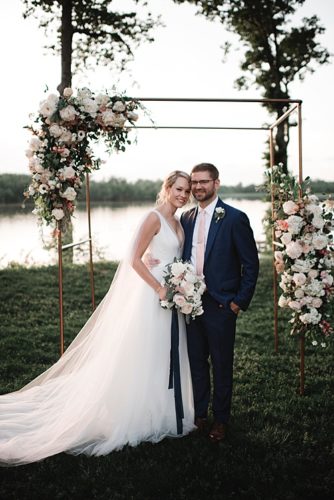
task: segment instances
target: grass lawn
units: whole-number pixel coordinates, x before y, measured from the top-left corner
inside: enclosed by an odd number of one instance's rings
[[[60,454],[38,463],[12,468],[0,468],[0,500],[45,499],[170,500],[277,499],[326,500],[332,497],[334,489],[334,445],[333,357],[330,349],[315,350],[307,346],[306,357],[306,391],[303,397],[298,395],[299,379],[298,341],[289,338],[287,318],[280,313],[280,354],[273,353],[273,311],[270,261],[264,258],[261,262],[261,271],[256,293],[249,310],[239,317],[236,347],[233,413],[226,441],[214,446],[203,436],[191,435],[181,439],[167,439],[157,444],[142,444],[135,448],[126,447],[105,457],[93,458]],[[0,271],[0,394],[18,389],[57,360],[59,349],[57,278],[57,267],[33,269],[8,269]],[[64,272],[65,288],[65,339],[67,346],[90,314],[89,278],[85,266],[66,267]],[[96,294],[98,303],[107,290],[115,270],[115,264],[101,263],[95,266]]]

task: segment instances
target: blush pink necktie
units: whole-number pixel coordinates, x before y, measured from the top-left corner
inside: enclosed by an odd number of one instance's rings
[[[204,262],[205,246],[205,214],[206,214],[205,210],[201,210],[198,215],[199,220],[197,237],[196,258],[196,274],[201,276],[203,273]]]

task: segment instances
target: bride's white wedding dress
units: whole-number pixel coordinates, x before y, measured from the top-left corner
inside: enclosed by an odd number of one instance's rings
[[[171,312],[160,307],[158,295],[138,275],[131,266],[132,249],[118,270],[108,293],[75,339],[57,363],[19,391],[0,396],[0,464],[5,465],[17,465],[32,462],[65,451],[73,454],[104,455],[127,444],[134,446],[143,441],[157,442],[167,436],[177,436],[174,396],[174,389],[168,389],[171,335]],[[181,256],[182,243],[173,229],[159,212],[154,210],[161,222],[160,231],[152,240],[147,250],[160,260],[160,264],[150,271],[161,281],[164,266]],[[194,428],[193,397],[187,351],[184,319],[179,316],[181,384],[184,411],[183,436]]]

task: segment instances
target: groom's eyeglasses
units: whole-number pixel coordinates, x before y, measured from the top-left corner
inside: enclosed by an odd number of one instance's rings
[[[214,179],[208,179],[210,180],[205,180],[193,181],[192,179],[191,184],[192,188],[193,187],[197,186],[198,183],[200,186],[206,186],[209,182],[213,182],[216,180]]]

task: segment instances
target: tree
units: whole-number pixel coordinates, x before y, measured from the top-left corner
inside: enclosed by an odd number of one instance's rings
[[[315,15],[308,18],[303,18],[300,27],[289,26],[292,16],[306,0],[173,0],[177,3],[189,2],[199,7],[198,13],[204,15],[210,20],[219,20],[228,30],[237,34],[245,50],[240,66],[243,73],[241,77],[236,80],[236,84],[239,89],[246,89],[252,84],[261,89],[263,98],[274,98],[283,99],[290,98],[290,86],[297,79],[304,80],[306,74],[314,72],[316,63],[321,64],[328,63],[331,55],[317,40],[318,35],[324,34],[325,28],[319,25],[319,18]],[[289,141],[289,122],[285,122],[277,128],[275,140],[275,164],[282,163],[286,173],[288,164],[287,149]],[[266,105],[270,113],[279,117],[286,111],[287,105],[280,103]],[[229,50],[229,44],[225,43],[225,51]]]
[[[92,67],[92,63],[107,65],[113,65],[122,70],[133,57],[132,47],[138,46],[143,40],[152,42],[151,32],[155,25],[159,24],[159,20],[154,20],[148,12],[146,20],[141,20],[135,11],[124,13],[111,11],[112,0],[22,0],[25,8],[23,16],[26,18],[32,15],[40,20],[39,26],[44,28],[47,37],[55,40],[46,47],[61,55],[61,82],[58,87],[60,94],[66,86],[71,86],[73,68],[76,72],[80,69]],[[133,0],[134,6],[137,4],[146,5],[145,0]],[[57,28],[57,36],[52,32],[55,27]]]

